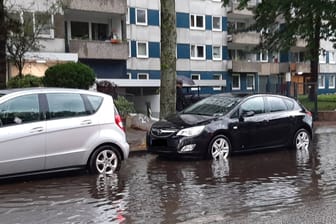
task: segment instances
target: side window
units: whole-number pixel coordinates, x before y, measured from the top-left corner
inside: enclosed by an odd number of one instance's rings
[[[265,112],[265,110],[264,101],[262,97],[256,97],[249,99],[242,104],[240,108],[240,114],[243,114],[249,111],[253,111],[256,114],[260,114]]]
[[[50,94],[46,94],[48,102],[49,110],[49,118],[52,119],[66,118],[80,116],[86,115],[90,113],[89,111],[86,111],[85,107],[84,102],[80,94],[68,93],[48,93]]]
[[[270,112],[273,112],[284,111],[288,110],[288,108],[286,104],[281,98],[275,97],[269,97],[267,98],[269,103],[270,108]]]
[[[37,94],[30,94],[32,95],[20,96],[15,98],[7,101],[1,104],[0,105],[0,126],[5,126],[21,124],[38,121],[40,121],[39,103]]]
[[[87,95],[87,97],[92,107],[93,111],[94,114],[98,109],[102,103],[103,99],[103,97],[90,95]]]

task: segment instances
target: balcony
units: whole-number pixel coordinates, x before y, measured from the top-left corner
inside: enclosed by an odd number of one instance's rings
[[[285,73],[289,71],[289,64],[287,63],[276,63],[262,62],[256,61],[252,62],[246,61],[232,61],[232,72],[235,73],[235,72],[240,73],[257,73],[260,75],[269,75],[274,74]]]
[[[243,33],[238,33],[230,35],[228,35],[228,47],[231,49],[239,48],[239,46],[248,45],[258,45],[260,42],[260,34],[255,32],[245,32]]]
[[[260,69],[259,74],[262,75],[278,74],[283,73],[289,72],[289,64],[287,63],[260,63]]]
[[[66,10],[72,10],[100,12],[107,13],[122,14],[126,14],[127,10],[127,1],[123,0],[108,0],[110,1],[104,0],[67,0],[66,3]]]
[[[259,73],[260,69],[260,63],[258,62],[240,61],[232,61],[232,70],[233,74],[234,72],[253,73]]]
[[[237,19],[243,19],[252,18],[254,15],[251,9],[257,5],[257,1],[255,0],[251,0],[253,1],[248,1],[248,7],[241,10],[237,9],[239,4],[238,2],[231,1],[229,5],[227,7],[227,16],[228,18]]]
[[[123,60],[127,60],[128,56],[128,47],[127,43],[118,43],[114,44],[110,42],[99,41],[81,40],[70,40],[69,43],[69,51],[72,53],[78,53],[78,57],[80,58],[97,59],[104,59]]]

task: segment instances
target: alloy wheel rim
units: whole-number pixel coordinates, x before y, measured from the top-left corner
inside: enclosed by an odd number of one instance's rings
[[[307,133],[303,131],[301,132],[297,135],[296,142],[296,148],[299,150],[308,150],[309,144],[309,137]]]
[[[211,151],[213,159],[217,160],[220,159],[226,159],[228,157],[229,151],[229,145],[227,140],[223,138],[217,138],[212,145]]]
[[[103,150],[97,155],[96,162],[96,167],[99,173],[111,174],[116,170],[118,162],[118,158],[116,154],[111,150]]]

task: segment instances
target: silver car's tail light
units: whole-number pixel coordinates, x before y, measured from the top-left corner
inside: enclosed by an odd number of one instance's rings
[[[125,133],[125,128],[123,124],[121,116],[118,114],[116,114],[115,117],[115,122],[119,128],[123,130]]]

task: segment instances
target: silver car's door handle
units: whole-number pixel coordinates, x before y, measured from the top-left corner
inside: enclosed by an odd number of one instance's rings
[[[32,128],[30,132],[31,133],[38,133],[43,131],[43,127],[34,127],[36,128]]]
[[[92,121],[90,120],[83,120],[85,121],[81,121],[81,125],[87,125],[92,123]]]

